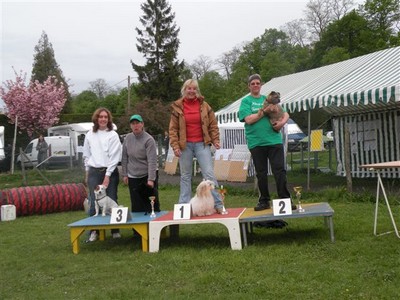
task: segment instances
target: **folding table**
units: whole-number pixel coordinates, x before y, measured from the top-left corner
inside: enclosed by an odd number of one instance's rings
[[[384,233],[377,234],[377,227],[378,209],[380,190],[381,189],[383,194],[392,223],[396,234],[399,239],[400,237],[391,209],[381,177],[380,173],[382,169],[393,168],[400,168],[400,161],[393,161],[391,162],[387,162],[361,165],[360,168],[367,168],[373,170],[377,172],[377,184],[376,203],[375,207],[374,226],[374,235],[378,236],[386,234],[393,232],[393,231],[384,232]]]

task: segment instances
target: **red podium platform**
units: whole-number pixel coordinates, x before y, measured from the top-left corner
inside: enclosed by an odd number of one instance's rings
[[[174,225],[200,224],[219,223],[227,227],[229,234],[231,246],[232,250],[241,250],[242,248],[241,236],[240,231],[239,218],[245,209],[246,208],[227,208],[228,214],[223,215],[219,214],[214,214],[209,216],[199,217],[192,217],[191,219],[185,220],[180,219],[175,221],[173,218],[173,211],[170,212],[160,217],[155,220],[150,222],[149,227],[149,252],[159,252],[160,237],[162,229],[167,226]]]

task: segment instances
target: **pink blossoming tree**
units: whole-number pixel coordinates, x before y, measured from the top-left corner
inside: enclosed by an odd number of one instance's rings
[[[26,75],[18,74],[15,71],[16,77],[15,81],[9,80],[3,83],[4,87],[0,87],[0,96],[6,104],[7,110],[6,114],[10,119],[13,124],[18,116],[18,127],[22,130],[26,130],[28,135],[32,137],[33,133],[46,130],[60,120],[58,117],[66,101],[66,95],[64,85],[58,82],[54,76],[49,76],[42,84],[38,81],[31,81],[26,87]]]

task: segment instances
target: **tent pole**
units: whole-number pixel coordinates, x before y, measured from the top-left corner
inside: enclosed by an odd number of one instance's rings
[[[311,136],[311,110],[308,110],[308,146],[307,151],[308,155],[307,166],[307,191],[311,190],[310,189],[310,154]]]

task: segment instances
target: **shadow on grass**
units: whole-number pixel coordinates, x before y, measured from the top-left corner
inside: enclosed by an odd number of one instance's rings
[[[160,250],[170,248],[179,247],[183,248],[192,249],[205,248],[203,249],[211,248],[215,248],[224,249],[231,248],[229,236],[225,234],[219,237],[214,235],[210,236],[206,236],[204,235],[200,236],[186,235],[181,234],[179,237],[168,237],[160,239]]]
[[[330,234],[328,228],[316,228],[304,229],[292,228],[288,227],[283,229],[263,228],[257,229],[259,228],[254,229],[253,233],[247,233],[247,239],[248,245],[254,244],[267,246],[270,245],[289,245],[294,243],[299,244],[307,244],[311,242],[316,241],[325,240],[330,242]]]

